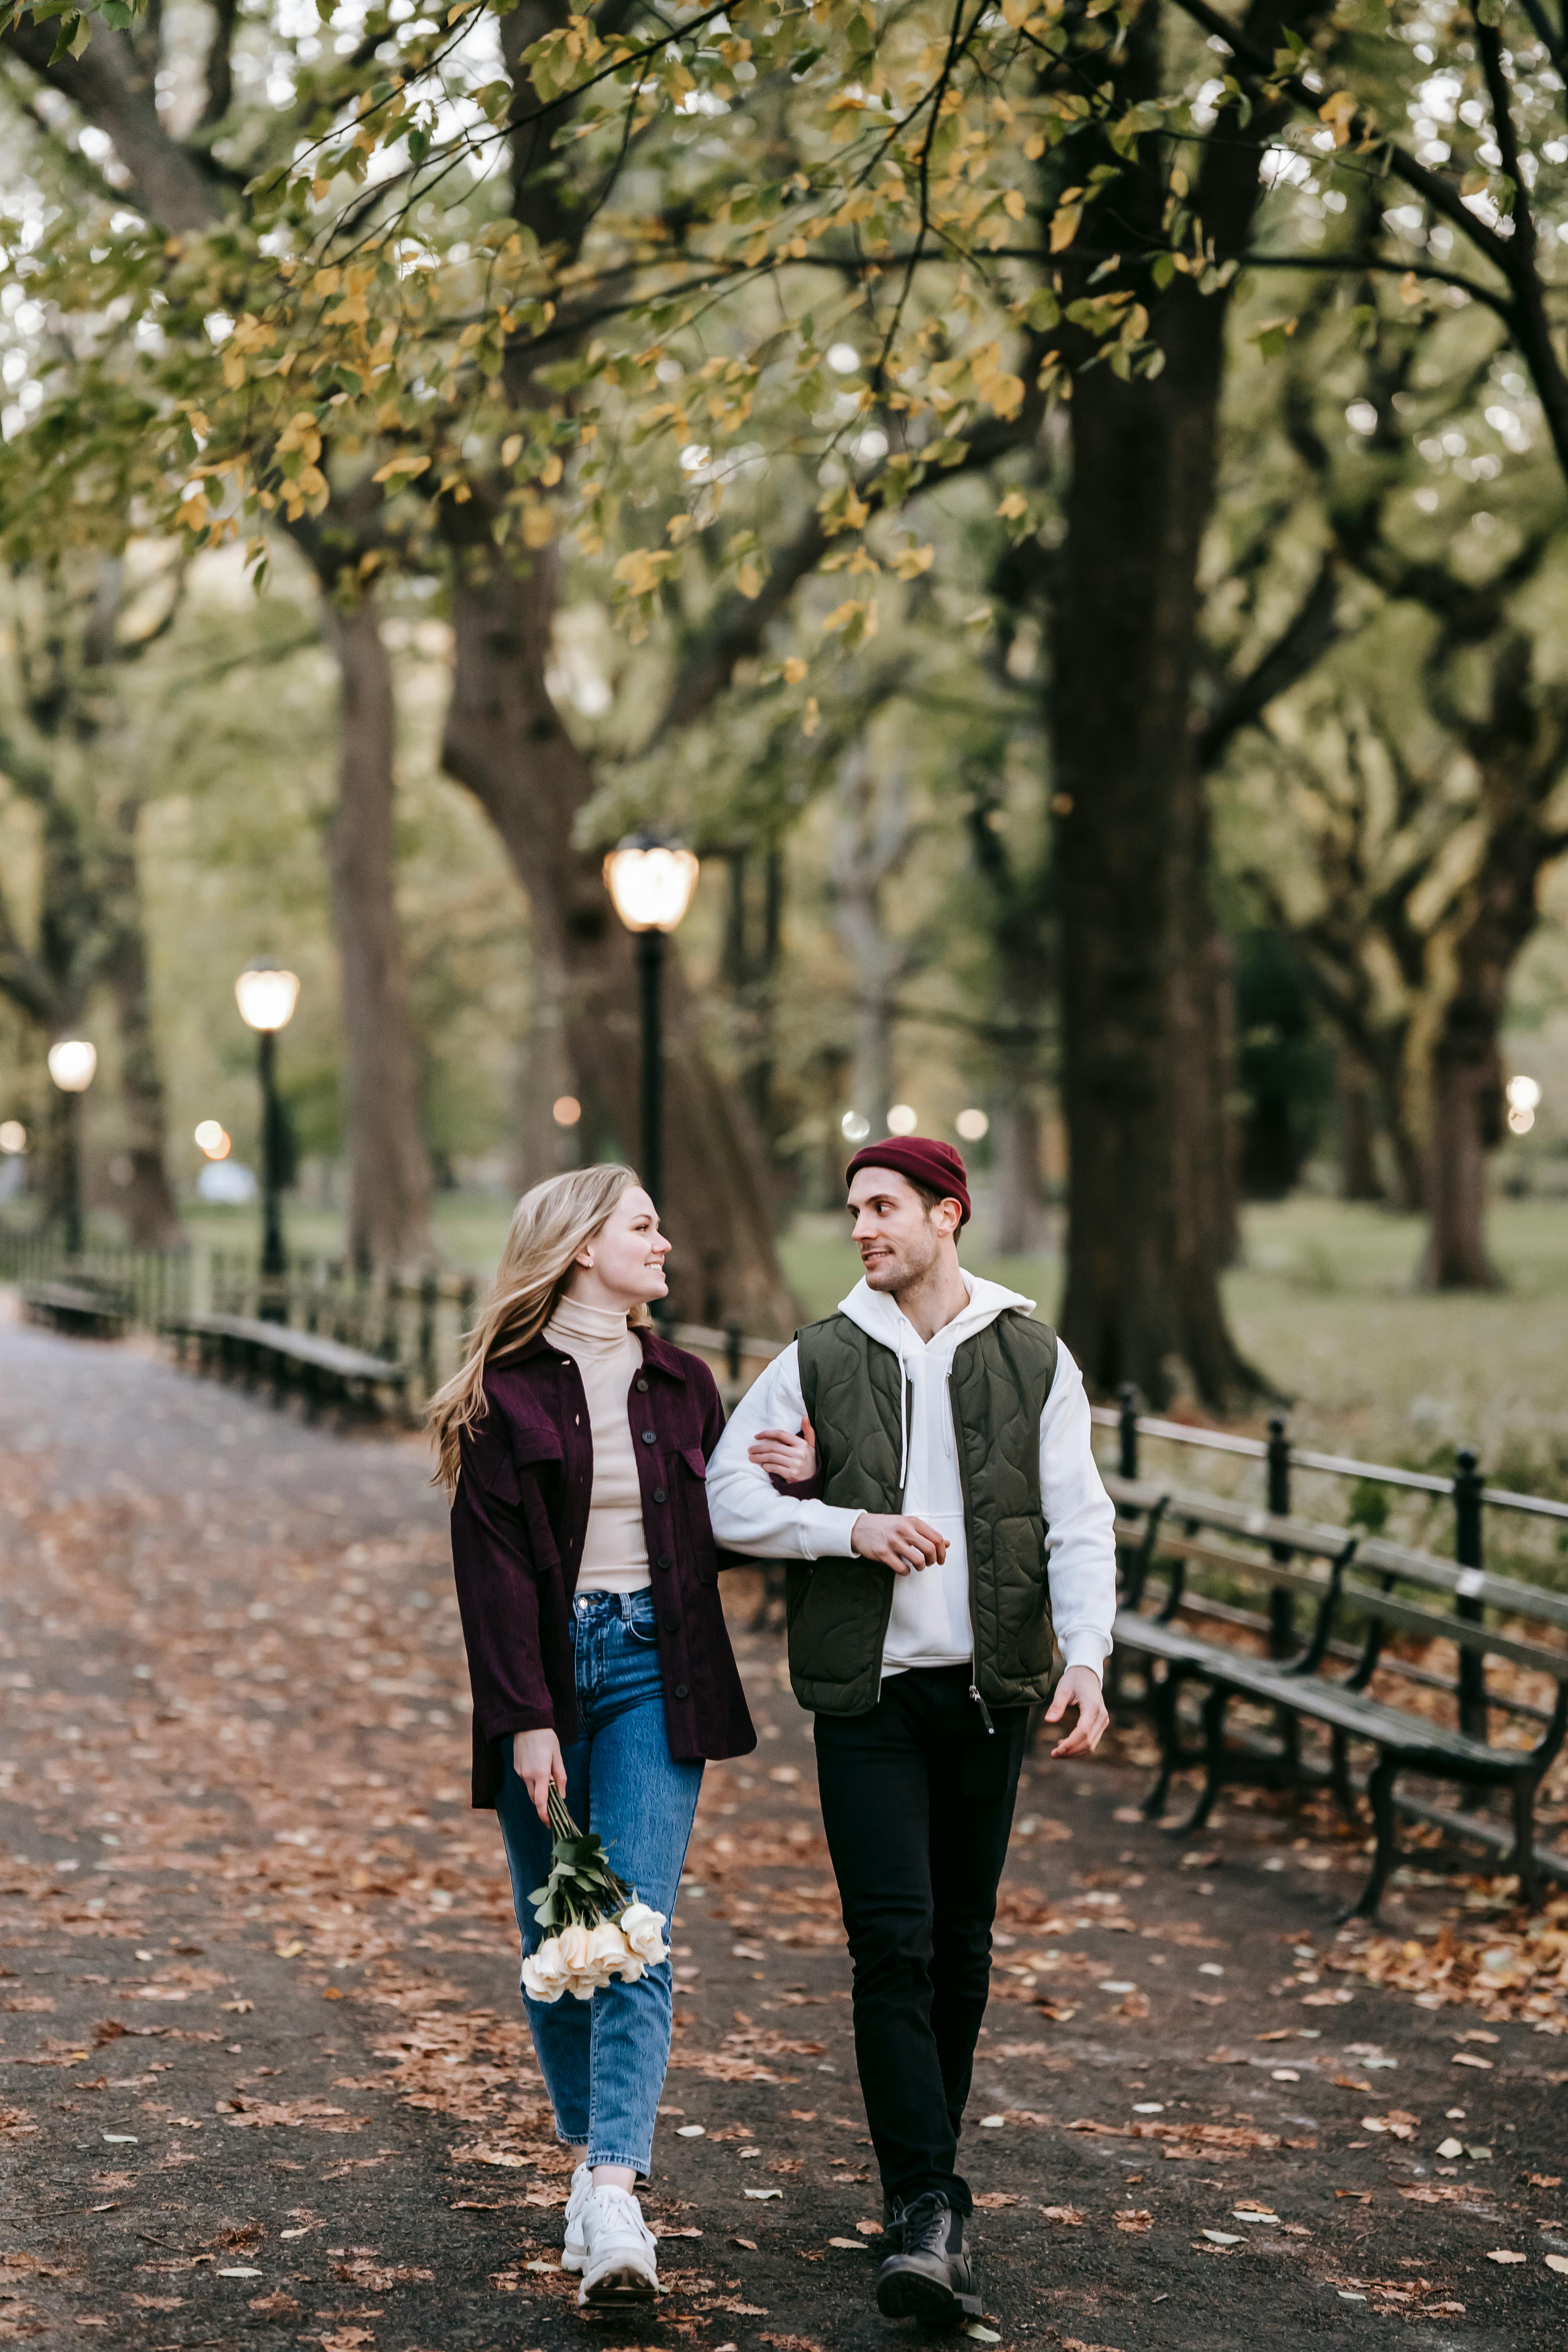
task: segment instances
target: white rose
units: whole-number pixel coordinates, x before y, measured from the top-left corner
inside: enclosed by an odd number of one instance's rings
[[[558,1942],[564,1971],[574,1975],[582,1971],[588,1963],[590,1930],[580,1923],[573,1922],[560,1931]]]
[[[665,1915],[637,1900],[626,1906],[619,1916],[618,1925],[632,1953],[647,1966],[664,1960],[668,1956],[661,1932],[665,1925]]]
[[[605,1920],[598,1923],[591,1932],[589,1945],[589,1967],[602,1970],[606,1978],[620,1973],[625,1964],[634,1957],[617,1922]]]
[[[534,1952],[525,1957],[521,1969],[522,1990],[532,1999],[548,2003],[557,2001],[567,1989],[569,1973],[562,1952],[559,1937],[552,1937]]]

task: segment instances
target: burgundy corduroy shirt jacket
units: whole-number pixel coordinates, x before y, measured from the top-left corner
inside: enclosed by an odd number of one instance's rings
[[[519,1731],[552,1727],[563,1746],[577,1735],[571,1609],[588,1524],[594,1475],[588,1410],[577,1363],[541,1335],[484,1378],[489,1412],[464,1439],[451,1518],[454,1569],[473,1695],[473,1805],[493,1808],[502,1783],[501,1740]],[[670,1753],[676,1759],[722,1759],[750,1752],[757,1745],[718,1595],[719,1558],[709,1517],[704,1474],[724,1424],[714,1377],[702,1360],[642,1329],[643,1364],[627,1391],[628,1418],[638,1467]]]

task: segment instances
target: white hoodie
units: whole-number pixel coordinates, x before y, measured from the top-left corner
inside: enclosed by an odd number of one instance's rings
[[[956,1347],[1010,1308],[1031,1312],[1034,1301],[964,1272],[970,1303],[926,1342],[890,1297],[860,1282],[840,1304],[840,1312],[899,1356],[910,1386],[901,1508],[936,1527],[949,1543],[945,1563],[897,1578],[883,1656],[883,1675],[911,1668],[970,1663],[973,1655],[967,1551],[948,1374]],[[1114,1513],[1092,1456],[1089,1411],[1080,1372],[1068,1349],[1059,1344],[1056,1375],[1040,1417],[1039,1458],[1042,1508],[1048,1526],[1049,1584],[1055,1633],[1067,1664],[1100,1671],[1110,1648],[1115,1606]],[[763,1428],[798,1432],[805,1412],[796,1346],[794,1342],[769,1367],[736,1407],[708,1469],[707,1492],[713,1530],[721,1544],[752,1556],[808,1559],[849,1556],[857,1511],[778,1494],[767,1474],[748,1460],[748,1448]]]

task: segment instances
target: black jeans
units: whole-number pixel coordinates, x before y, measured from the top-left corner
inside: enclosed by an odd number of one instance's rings
[[[907,1670],[884,1681],[876,1707],[856,1717],[815,1717],[817,1772],[825,1830],[840,1895],[853,1966],[853,2012],[859,2075],[884,2189],[902,2201],[939,2189],[961,2213],[971,2210],[970,2190],[954,2169],[959,2133],[988,1993],[992,1921],[1010,1829],[1027,1722],[1026,1706],[995,1711],[990,1734],[970,1693],[969,1667]]]

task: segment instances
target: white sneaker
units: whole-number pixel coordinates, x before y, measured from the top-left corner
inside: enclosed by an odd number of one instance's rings
[[[645,2224],[637,2197],[628,2189],[608,2187],[591,2189],[582,2203],[580,2226],[583,2244],[582,2255],[563,2253],[562,2266],[582,2272],[578,2305],[617,2306],[651,2302],[659,2290],[657,2264],[657,2242]]]
[[[564,2242],[561,2267],[570,2272],[582,2271],[586,2262],[586,2249],[583,2228],[583,2209],[593,2189],[593,2176],[590,2168],[584,2161],[574,2170],[565,2214]]]

